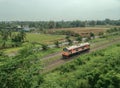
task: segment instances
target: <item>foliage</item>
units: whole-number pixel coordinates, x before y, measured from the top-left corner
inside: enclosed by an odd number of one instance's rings
[[[63,35],[52,35],[48,34],[36,33],[26,33],[26,40],[33,43],[37,43],[40,44],[40,43],[47,44],[51,44],[55,42],[53,41],[56,41],[59,40],[57,41],[64,40],[65,36]]]
[[[44,44],[40,45],[42,46],[42,50],[47,50],[48,49],[48,45]]]
[[[99,32],[99,34],[97,34],[101,37],[99,38],[102,38],[104,34],[103,32]]]
[[[106,31],[109,33],[116,32],[120,32],[120,28],[118,28],[114,27],[116,28],[112,28]]]
[[[95,52],[92,53],[87,55],[83,55],[79,58],[75,60],[64,65],[63,65],[54,71],[49,73],[45,75],[45,79],[43,83],[39,86],[44,88],[49,86],[51,88],[119,88],[120,86],[120,67],[120,60],[119,62],[120,55],[119,53],[120,49],[119,44],[115,44],[117,45],[111,46],[109,48]]]
[[[0,29],[6,28],[11,29],[12,29],[15,31],[20,29],[16,26],[18,25],[22,27],[25,25],[27,25],[31,28],[36,28],[41,31],[46,30],[44,29],[59,28],[65,28],[80,27],[92,26],[101,25],[115,25],[119,26],[120,24],[120,20],[114,20],[106,19],[104,20],[91,20],[87,21],[89,20],[85,21],[78,20],[70,21],[29,21],[19,22],[21,21],[17,22],[19,21],[9,22],[0,22]]]
[[[43,76],[40,75],[41,66],[40,62],[41,63],[40,59],[35,55],[35,51],[33,54],[33,50],[32,47],[26,47],[25,49],[21,50],[20,54],[18,56],[12,57],[6,57],[7,59],[5,64],[4,62],[4,64],[0,66],[0,87],[3,88],[27,88],[36,87],[40,85],[43,82],[44,78],[43,80]],[[4,58],[5,60],[5,57]]]
[[[80,36],[79,35],[76,39],[76,41],[81,42],[82,41],[82,37]]]
[[[19,46],[23,43],[26,36],[26,33],[23,31],[21,31],[16,34],[11,33],[13,32],[13,31],[5,29],[0,31],[0,36],[2,40],[1,39],[2,44],[1,48],[7,48],[8,43],[9,43],[9,47],[14,47]]]
[[[54,43],[58,49],[60,47],[59,44],[60,44],[59,41],[55,41]]]
[[[91,38],[95,38],[95,34],[92,32],[90,32],[90,36]]]

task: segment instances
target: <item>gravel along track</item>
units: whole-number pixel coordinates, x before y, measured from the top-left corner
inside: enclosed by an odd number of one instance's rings
[[[49,56],[45,58],[42,59],[48,59],[54,57],[58,55],[61,55],[61,58],[57,59],[50,63],[49,62],[46,66],[45,65],[43,70],[42,73],[45,73],[51,71],[56,68],[63,64],[64,64],[78,57],[82,54],[84,54],[87,52],[84,52],[78,55],[76,55],[66,59],[62,59],[62,57],[61,52],[57,52],[59,53],[52,54]],[[120,39],[115,39],[113,40],[112,40],[108,42],[101,45],[95,46],[94,48],[90,48],[92,49],[88,52],[87,53],[89,53],[93,52],[97,50],[103,49],[113,44],[120,42]]]

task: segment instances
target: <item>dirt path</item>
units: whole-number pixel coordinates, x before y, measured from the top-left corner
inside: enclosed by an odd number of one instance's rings
[[[70,58],[66,59],[62,59],[62,57],[50,63],[45,66],[43,72],[41,73],[45,73],[50,71],[60,66],[61,65],[66,63],[80,56],[81,55],[77,55],[75,56],[74,56]],[[118,39],[115,39],[101,45],[96,46],[92,48],[91,48],[90,52],[87,53],[90,53],[97,50],[103,49],[111,45],[119,42],[120,41],[119,37]],[[48,59],[56,56],[61,55],[61,52],[59,52],[55,54],[52,54],[46,58],[43,59]],[[82,52],[81,54],[83,54]]]

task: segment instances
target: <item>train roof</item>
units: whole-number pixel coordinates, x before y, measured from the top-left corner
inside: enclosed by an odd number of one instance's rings
[[[69,46],[71,47],[67,47],[65,48],[69,50],[74,49],[80,47],[87,45],[91,45],[88,43],[82,43],[78,45]]]

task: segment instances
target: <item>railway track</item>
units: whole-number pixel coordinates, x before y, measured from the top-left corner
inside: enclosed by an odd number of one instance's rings
[[[51,63],[48,63],[46,66],[44,66],[44,68],[41,73],[44,73],[51,71],[54,69],[80,56],[82,54],[90,53],[96,51],[97,50],[103,49],[113,44],[118,43],[120,41],[120,38],[112,40],[108,42],[101,45],[98,45],[90,49],[90,51],[89,52],[83,52],[81,54],[78,55],[76,55],[69,58],[68,59],[62,59],[62,55],[61,58],[59,58],[59,59],[52,61]],[[61,55],[61,52],[55,54],[56,57],[57,55]],[[54,55],[49,57],[53,57]],[[56,55],[56,54],[58,54]],[[48,59],[48,58],[47,58]]]

